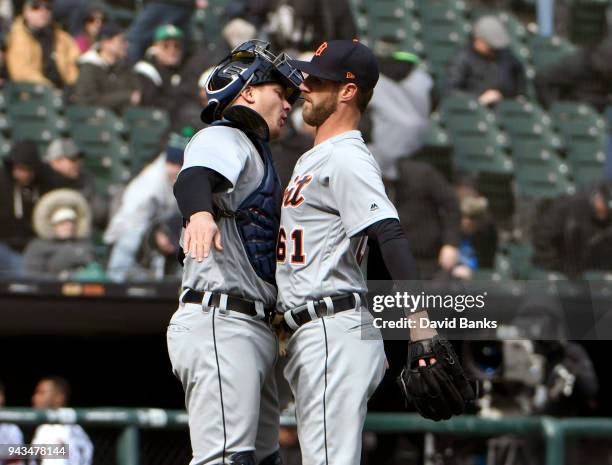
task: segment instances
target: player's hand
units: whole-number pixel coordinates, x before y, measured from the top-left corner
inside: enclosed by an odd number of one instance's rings
[[[450,271],[458,262],[459,258],[459,252],[458,248],[451,245],[444,245],[440,250],[438,260],[438,262],[441,268],[446,271]]]
[[[209,256],[213,242],[216,250],[220,251],[224,250],[221,243],[221,234],[215,221],[213,216],[208,212],[197,212],[192,215],[186,228],[183,240],[183,247],[185,255],[190,255],[200,263]]]
[[[494,103],[498,101],[503,99],[503,95],[497,90],[493,89],[489,89],[482,93],[478,98],[479,104],[486,106]]]

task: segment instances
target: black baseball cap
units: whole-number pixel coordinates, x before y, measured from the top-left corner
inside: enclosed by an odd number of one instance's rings
[[[125,33],[125,30],[116,22],[111,21],[105,23],[101,26],[100,30],[97,36],[98,41],[104,40],[111,39],[117,35]]]
[[[375,55],[369,48],[354,38],[353,40],[335,40],[324,42],[318,47],[311,61],[289,60],[291,65],[303,72],[321,79],[344,83],[354,82],[360,89],[369,90],[374,88],[379,78],[379,70]]]

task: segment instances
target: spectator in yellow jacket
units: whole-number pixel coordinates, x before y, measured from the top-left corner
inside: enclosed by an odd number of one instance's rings
[[[7,65],[10,79],[16,81],[26,81],[45,84],[61,89],[65,86],[74,84],[78,76],[78,70],[76,61],[80,53],[79,47],[71,36],[53,23],[50,1],[40,0],[28,0],[24,3],[22,15],[16,18],[13,23],[7,40]]]

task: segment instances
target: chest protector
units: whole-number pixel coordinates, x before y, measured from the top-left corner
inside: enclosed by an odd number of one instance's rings
[[[216,121],[213,125],[227,126],[243,130],[257,149],[261,156],[264,163],[264,174],[262,180],[256,189],[242,201],[235,211],[227,211],[215,206],[217,216],[230,217],[234,219],[250,263],[258,276],[266,282],[275,285],[276,255],[277,236],[280,223],[282,192],[281,184],[273,164],[271,153],[267,142],[244,130],[235,123],[227,120]]]

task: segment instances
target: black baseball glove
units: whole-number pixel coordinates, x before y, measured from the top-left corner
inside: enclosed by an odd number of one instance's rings
[[[409,343],[407,366],[402,371],[398,379],[398,383],[408,403],[412,403],[416,409],[423,417],[437,421],[449,419],[453,415],[458,415],[464,413],[467,405],[475,400],[477,396],[477,384],[466,375],[452,346],[449,342],[437,335],[432,338]],[[419,359],[425,359],[427,366],[419,366]],[[429,364],[432,357],[436,359],[435,363]]]

